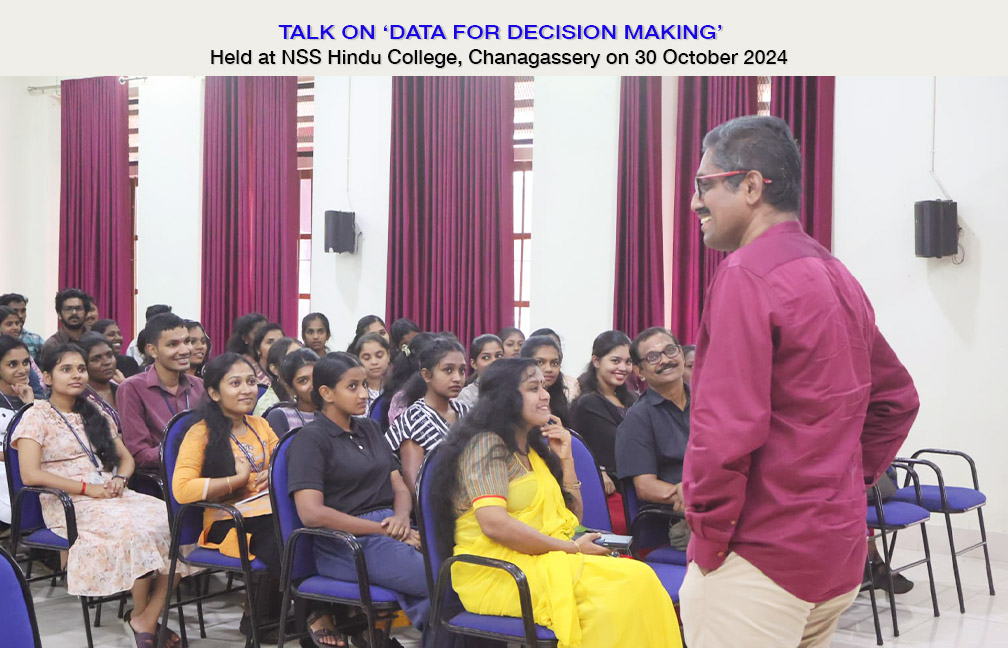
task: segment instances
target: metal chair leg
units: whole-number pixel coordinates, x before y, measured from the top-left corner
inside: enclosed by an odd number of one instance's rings
[[[88,597],[81,595],[80,599],[82,607],[88,648],[94,648],[93,640],[90,621],[90,617],[88,609]]]
[[[926,524],[920,523],[922,540],[927,568],[934,615],[936,617],[940,616],[936,593],[934,576],[933,571],[929,544],[926,532]]]
[[[982,508],[976,508],[979,518],[979,524],[983,546],[990,595],[995,595],[995,590],[993,580],[986,533],[982,512]]]
[[[898,623],[895,602],[894,586],[892,580],[891,563],[891,555],[892,549],[887,542],[885,530],[880,529],[883,551],[883,556],[886,567],[887,578],[886,579],[886,589],[889,600],[890,609],[893,626],[894,636],[899,637]]]
[[[965,613],[964,599],[957,557],[953,536],[950,514],[946,512],[944,515],[945,516],[947,532],[949,543],[952,563],[960,610],[961,613]]]

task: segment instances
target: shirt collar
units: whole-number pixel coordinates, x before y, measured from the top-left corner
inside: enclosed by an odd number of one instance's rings
[[[165,391],[161,383],[155,367],[152,363],[146,370],[143,375],[146,386],[150,388],[157,388]],[[179,379],[179,390],[176,394],[184,392],[189,390],[192,383],[189,379],[188,374],[181,372]]]
[[[355,436],[360,434],[359,425],[356,417],[350,417],[350,430],[346,430],[323,414],[321,411],[317,411],[312,422],[320,424],[326,432],[335,438],[343,435]]]
[[[676,404],[665,398],[653,389],[649,387],[641,397],[640,400],[650,406],[657,406],[665,403]],[[691,400],[690,387],[688,384],[684,384],[684,388],[687,398],[686,407],[688,408]]]

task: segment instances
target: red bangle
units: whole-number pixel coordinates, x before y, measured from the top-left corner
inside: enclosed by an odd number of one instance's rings
[[[84,495],[86,490],[86,482],[82,481],[81,483],[82,485],[80,493],[80,495]]]

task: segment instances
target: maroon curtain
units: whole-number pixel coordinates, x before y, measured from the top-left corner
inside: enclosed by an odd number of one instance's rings
[[[613,328],[633,336],[648,327],[662,324],[664,319],[664,295],[662,239],[661,130],[661,77],[622,77],[621,85],[618,174],[617,241]]]
[[[207,77],[206,86],[204,130],[203,229],[202,237],[203,261],[202,321],[208,334],[221,350],[236,317],[257,310],[280,324],[288,334],[297,334],[299,189],[297,169],[297,77]]]
[[[702,139],[708,131],[726,120],[757,112],[757,77],[726,77],[683,77],[679,78],[674,218],[673,227],[673,286],[671,318],[671,327],[682,343],[694,343],[710,280],[725,253],[707,249],[703,243],[698,220],[689,207],[694,191],[693,179],[701,157]]]
[[[397,77],[393,79],[387,307],[387,322],[403,316],[413,318],[425,331],[451,330],[465,343],[478,334],[497,331],[513,322],[514,287],[513,208],[513,77]]]
[[[834,104],[835,77],[775,77],[771,81],[770,113],[788,122],[799,144],[802,156],[802,197],[800,215],[805,231],[825,247],[831,250]]]
[[[134,278],[133,257],[133,224],[131,215],[128,158],[128,85],[119,83],[118,77],[99,77],[61,81],[61,162],[59,288],[77,287],[95,297],[101,317],[117,320],[126,340],[132,338]]]

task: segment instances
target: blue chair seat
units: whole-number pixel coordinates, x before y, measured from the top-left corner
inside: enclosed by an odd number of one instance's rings
[[[682,565],[678,565],[658,563],[647,563],[655,572],[663,586],[669,594],[674,603],[679,601],[679,592],[686,574],[687,567]]]
[[[945,489],[949,512],[965,512],[986,504],[986,496],[981,492],[970,488],[960,487],[946,487]],[[921,493],[921,500],[923,507],[932,512],[943,512],[940,490],[937,485],[922,485],[920,489]],[[898,490],[889,501],[898,501],[916,504],[916,493],[913,486],[908,486]]]
[[[647,554],[643,559],[649,563],[659,563],[671,565],[679,565],[686,566],[688,563],[685,551],[676,550],[669,546],[665,546],[656,549]]]
[[[915,504],[891,500],[883,504],[883,512],[885,519],[886,528],[903,528],[926,521],[930,518],[930,513],[925,509]],[[875,506],[871,505],[867,509],[867,523],[869,527],[879,528],[879,521]]]
[[[197,547],[185,556],[185,561],[204,566],[224,569],[241,570],[241,559],[226,556],[215,550],[201,547]],[[250,561],[250,566],[253,571],[267,569],[267,565],[257,558]]]
[[[360,588],[357,582],[353,582],[338,580],[316,575],[307,578],[297,586],[297,593],[302,594],[314,595],[358,601],[360,597]],[[379,604],[383,603],[398,604],[395,592],[385,588],[372,585],[370,591],[372,602]]]
[[[483,615],[466,612],[462,612],[451,618],[449,624],[453,626],[507,636],[518,641],[524,640],[524,626],[521,618],[490,615]],[[550,630],[542,626],[536,625],[536,637],[541,640],[556,640],[555,634]]]
[[[48,548],[69,549],[69,545],[68,540],[59,536],[48,529],[39,529],[22,538],[23,543],[30,546],[34,545]]]

